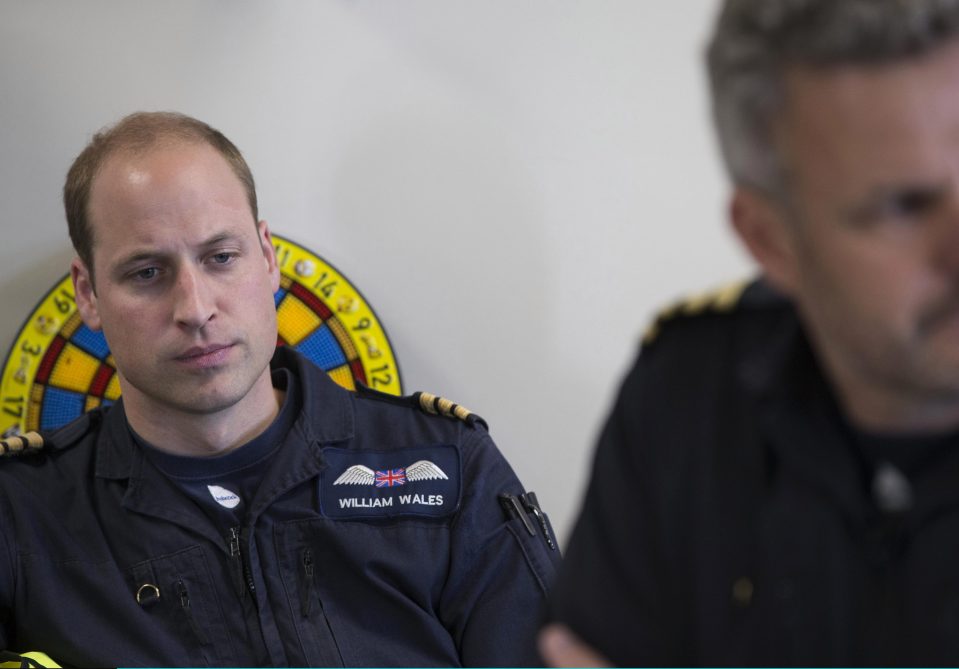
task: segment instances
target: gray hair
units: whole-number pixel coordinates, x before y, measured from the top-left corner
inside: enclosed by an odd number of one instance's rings
[[[959,0],[725,0],[707,54],[714,118],[722,155],[731,178],[738,185],[756,188],[773,195],[783,195],[786,188],[785,166],[774,145],[773,126],[784,100],[783,82],[786,71],[794,67],[827,68],[843,65],[881,64],[924,54],[959,36]]]

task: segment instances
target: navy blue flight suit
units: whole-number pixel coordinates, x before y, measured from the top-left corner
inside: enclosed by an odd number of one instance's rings
[[[347,392],[295,352],[279,348],[272,365],[290,370],[304,408],[269,462],[242,526],[227,536],[151,463],[132,436],[121,404],[91,412],[50,436],[41,453],[0,460],[0,649],[42,651],[61,664],[86,666],[321,665],[518,665],[538,663],[531,641],[559,558],[540,533],[531,537],[520,518],[508,519],[497,499],[498,493],[522,494],[521,485],[479,420],[428,415],[403,398],[393,398],[371,391]],[[380,486],[371,476],[391,475],[419,462],[421,476]]]

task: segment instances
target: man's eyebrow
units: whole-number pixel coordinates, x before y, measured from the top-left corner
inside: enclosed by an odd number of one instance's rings
[[[866,199],[879,200],[902,196],[903,194],[920,193],[931,195],[939,195],[948,192],[951,187],[949,182],[942,180],[921,181],[917,180],[905,180],[897,183],[885,183],[875,186],[866,193]]]
[[[198,248],[205,248],[217,245],[224,242],[239,242],[243,237],[232,232],[221,232],[210,237],[199,244],[198,243]]]
[[[114,265],[112,271],[114,273],[121,273],[131,266],[146,261],[153,261],[160,260],[169,254],[160,251],[146,250],[132,252],[132,253],[119,259]]]
[[[948,196],[951,190],[951,185],[943,181],[930,181],[926,182],[912,181],[906,181],[899,184],[881,184],[871,189],[856,202],[846,209],[846,218],[852,221],[862,221],[875,214],[877,209],[890,204],[906,204],[916,206],[921,205],[925,206],[934,205],[944,197]]]
[[[118,260],[114,266],[114,272],[122,273],[127,268],[140,262],[162,260],[172,254],[162,250],[156,250],[144,249],[134,251]],[[213,235],[197,244],[195,248],[202,249],[207,249],[226,242],[240,242],[243,236],[230,232],[222,232]]]

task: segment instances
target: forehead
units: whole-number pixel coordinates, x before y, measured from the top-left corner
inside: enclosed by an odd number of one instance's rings
[[[198,225],[237,220],[253,221],[244,186],[224,157],[209,144],[178,141],[159,144],[144,151],[118,151],[107,157],[93,181],[89,201],[89,219],[96,239],[103,233],[115,234],[122,229],[125,234],[136,235],[139,230],[147,230],[162,224],[183,226],[192,222]],[[97,239],[98,247],[105,240]]]
[[[90,197],[91,202],[104,196],[120,197],[142,190],[162,191],[166,188],[178,188],[187,191],[192,183],[216,186],[215,190],[243,191],[243,185],[225,158],[215,149],[204,141],[162,140],[148,148],[135,150],[120,148],[106,155],[92,182]]]
[[[223,156],[208,144],[180,142],[155,146],[144,152],[117,152],[104,162],[92,185],[88,209],[88,216],[93,248],[93,263],[98,272],[110,272],[131,257],[164,254],[193,253],[213,238],[253,239],[256,234],[256,225],[243,185]]]
[[[801,178],[811,178],[810,171],[853,179],[898,178],[903,171],[937,169],[947,166],[954,153],[943,149],[959,145],[959,42],[922,56],[889,64],[862,66],[844,66],[827,69],[800,68],[789,71],[785,79],[783,110],[776,127],[777,142],[790,172]]]

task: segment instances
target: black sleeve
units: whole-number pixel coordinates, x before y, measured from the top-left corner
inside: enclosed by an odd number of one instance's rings
[[[671,590],[672,574],[676,569],[670,547],[675,520],[662,492],[670,487],[669,476],[662,476],[663,463],[656,453],[669,444],[650,444],[658,438],[639,408],[655,402],[644,376],[645,361],[641,358],[621,388],[617,402],[602,432],[585,501],[569,544],[551,602],[551,617],[570,626],[579,636],[619,666],[674,664],[682,657],[675,605],[681,594]]]

